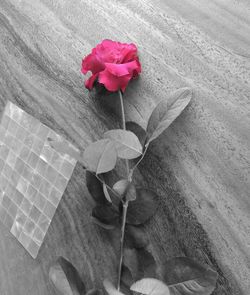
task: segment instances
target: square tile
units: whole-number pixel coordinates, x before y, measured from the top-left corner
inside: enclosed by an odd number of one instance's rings
[[[55,181],[57,177],[58,172],[52,167],[53,166],[48,165],[46,173],[46,180],[47,178],[52,185]]]
[[[38,163],[36,169],[37,173],[38,173],[43,176],[46,174],[46,170],[48,165],[44,160],[40,158],[38,161]]]
[[[8,125],[8,132],[9,132],[14,136],[15,136],[18,130],[19,125],[13,120],[11,118]]]
[[[31,236],[32,236],[36,226],[34,222],[35,221],[33,221],[29,218],[27,218],[23,228],[23,232],[28,235]]]
[[[40,245],[36,244],[33,240],[31,240],[27,248],[27,250],[32,257],[35,258],[37,257],[39,251]]]
[[[42,211],[44,208],[46,203],[46,199],[42,194],[38,192],[36,195],[35,202],[34,200],[34,205],[40,210]]]
[[[13,224],[10,232],[18,239],[22,231],[23,227],[19,225],[19,224],[14,221],[14,222]]]
[[[10,117],[7,115],[3,114],[2,121],[1,120],[1,125],[6,131],[8,128],[8,126],[10,121]]]
[[[15,171],[19,173],[21,175],[25,165],[25,163],[21,158],[17,157],[17,158],[14,169],[15,169]]]
[[[33,122],[34,119],[28,114],[24,112],[23,113],[22,117],[19,123],[21,126],[29,131],[29,127],[30,129]]]
[[[12,203],[10,197],[9,199],[8,195],[4,194],[3,196],[2,203],[1,202],[2,207],[3,207],[8,211],[9,208],[11,204]]]
[[[33,222],[37,223],[39,218],[40,218],[41,213],[42,214],[40,210],[35,206],[34,205],[31,209],[29,216]]]
[[[25,146],[29,148],[29,150],[30,150],[32,146],[35,139],[34,135],[30,133],[31,134],[28,134],[26,138],[25,138],[23,142]]]
[[[10,117],[11,118],[17,122],[18,123],[20,122],[24,113],[24,111],[14,104],[10,102],[8,102],[6,106],[5,113],[9,115]]]
[[[7,213],[3,222],[7,229],[10,230],[11,230],[12,224],[13,226],[13,221],[14,221],[13,217]]]
[[[25,214],[26,215],[28,216],[31,210],[32,206],[32,204],[28,199],[24,198],[23,199],[23,200],[21,204],[20,208]]]
[[[20,151],[19,158],[26,162],[28,158],[30,153],[30,149],[26,146],[23,146]]]
[[[0,206],[0,219],[3,223],[5,219],[5,218],[7,214],[7,210],[1,205]]]
[[[36,134],[37,136],[40,140],[44,141],[46,140],[50,130],[49,129],[48,127],[42,124],[41,124]]]
[[[42,179],[41,186],[40,184],[39,192],[45,196],[47,199],[49,195],[51,190],[52,186],[46,179]]]
[[[23,248],[27,248],[31,241],[31,237],[24,232],[25,231],[22,231],[18,239],[20,243],[25,247]]]
[[[38,174],[35,170],[32,175],[30,181],[30,185],[31,183],[34,187],[35,188],[38,190],[41,184],[42,178],[42,177],[39,173]]]
[[[56,208],[53,204],[48,201],[46,201],[45,207],[44,207],[43,212],[49,219],[53,219],[51,218],[54,216],[56,209]]]
[[[0,175],[0,189],[4,191],[8,185],[9,181],[8,180],[4,175]]]
[[[34,233],[32,237],[32,239],[37,245],[41,245],[43,240],[45,236],[45,232],[44,232],[38,227],[36,227]]]
[[[5,189],[5,193],[8,197],[12,198],[13,194],[15,190],[15,188],[11,182],[8,182],[8,183]]]
[[[17,190],[24,195],[25,194],[28,187],[28,182],[21,176],[18,182],[17,186]]]
[[[68,181],[65,177],[60,174],[58,174],[54,185],[59,191],[63,193],[67,185]]]
[[[35,169],[38,163],[39,158],[38,155],[31,151],[28,158],[28,163],[30,166],[31,167],[34,169]]]
[[[44,232],[47,232],[47,230],[50,224],[50,219],[46,216],[43,214],[41,214],[37,224],[40,229]]]
[[[9,151],[10,151],[9,147],[5,144],[0,144],[0,158],[5,161],[6,161],[6,159],[8,156]]]
[[[35,199],[38,192],[31,184],[29,184],[26,192],[25,196],[33,205],[34,203]]]
[[[24,164],[24,167],[22,173],[22,177],[28,182],[30,179],[33,173],[33,169],[27,164]]]
[[[63,162],[63,158],[59,153],[54,150],[53,153],[51,160],[51,164],[55,170],[59,171]]]
[[[44,160],[45,162],[50,163],[52,158],[53,153],[53,149],[47,144],[45,144],[42,151],[41,152],[40,158]]]
[[[6,162],[9,166],[14,168],[16,161],[17,157],[16,154],[11,151],[10,151],[6,160]]]
[[[22,193],[21,193],[16,189],[15,189],[11,198],[14,203],[18,206],[20,206],[23,200],[24,196]]]
[[[9,215],[10,215],[14,218],[15,218],[17,213],[18,207],[14,202],[12,202],[8,210]]]
[[[71,163],[67,161],[64,161],[62,164],[61,168],[60,166],[60,172],[65,178],[69,179],[71,176],[74,169],[75,165],[74,165]]]
[[[22,142],[25,140],[28,135],[29,134],[27,130],[21,126],[19,126],[16,134],[16,138],[17,138]]]
[[[27,219],[27,217],[22,210],[18,209],[16,217],[14,222],[18,227],[23,228],[24,225]]]
[[[15,187],[16,187],[21,176],[18,172],[14,170],[12,174],[10,179],[10,183]]]
[[[12,150],[17,156],[19,155],[21,150],[23,146],[22,142],[18,139],[16,139],[14,143],[16,143],[12,146]]]
[[[32,148],[32,150],[38,155],[40,155],[44,145],[44,142],[42,141],[38,138],[37,137],[33,143]]]
[[[6,162],[3,168],[2,173],[7,179],[11,179],[10,178],[13,171],[13,167],[12,169]]]

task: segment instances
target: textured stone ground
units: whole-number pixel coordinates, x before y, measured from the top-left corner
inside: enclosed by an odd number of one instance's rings
[[[191,104],[169,129],[151,146],[149,155],[142,164],[138,179],[157,191],[160,196],[161,206],[153,220],[147,224],[147,231],[151,239],[156,259],[162,264],[167,258],[179,255],[191,256],[211,264],[220,274],[215,294],[248,295],[250,287],[250,209],[249,188],[250,138],[249,127],[250,37],[250,6],[248,0],[199,0],[153,0],[122,1],[100,0],[96,1],[84,0],[0,0],[0,110],[4,109],[5,101],[10,100],[82,149],[91,141],[99,138],[104,131],[117,125],[117,118],[106,113],[95,97],[84,89],[82,76],[80,72],[81,59],[92,47],[105,38],[137,43],[144,71],[141,78],[130,86],[125,96],[127,116],[144,126],[154,105],[174,89],[185,86],[193,87],[194,92]],[[101,285],[102,278],[116,274],[116,259],[113,248],[104,232],[91,223],[89,216],[93,203],[87,191],[84,179],[85,173],[82,166],[78,164],[49,229],[37,259],[33,260],[4,227],[0,224],[0,293],[4,295],[34,295],[55,294],[48,280],[48,269],[51,262],[57,255],[63,255],[77,266],[88,288]]]

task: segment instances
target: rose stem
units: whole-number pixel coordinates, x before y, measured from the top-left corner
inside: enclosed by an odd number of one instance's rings
[[[128,202],[126,199],[123,203],[122,220],[121,232],[120,249],[120,256],[118,274],[118,279],[117,286],[118,292],[120,289],[121,277],[123,260],[124,252],[124,243],[125,229],[127,213],[128,206]],[[125,113],[124,111],[123,96],[121,91],[119,91],[119,95],[121,108],[122,124],[123,131],[124,130],[126,130]],[[127,159],[125,160],[126,164],[127,177],[129,178],[129,164]]]

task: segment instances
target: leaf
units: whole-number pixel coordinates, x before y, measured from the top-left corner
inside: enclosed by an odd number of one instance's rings
[[[124,256],[123,263],[129,270],[133,278],[133,279],[137,279],[139,266],[138,263],[139,263],[137,255],[136,249],[131,249],[125,248],[124,251]]]
[[[92,216],[94,217],[102,223],[106,224],[107,225],[115,225],[118,221],[119,215],[117,211],[110,205],[98,205],[92,209]]]
[[[148,245],[149,242],[147,237],[145,233],[140,227],[127,224],[125,228],[125,243],[126,247],[130,248],[134,248],[139,249],[144,247]]]
[[[103,139],[95,142],[89,145],[85,150],[83,154],[83,159],[86,164],[87,168],[88,169],[97,173],[98,174],[107,172],[111,170],[115,167],[117,158],[117,153],[114,145],[113,142],[108,139]]]
[[[86,294],[87,295],[103,295],[103,294],[102,290],[98,289],[93,289],[89,290]]]
[[[56,289],[63,295],[81,295],[85,294],[85,287],[78,273],[78,272],[72,264],[64,258],[63,257],[59,257],[55,263],[55,264],[50,267],[49,273],[49,277]]]
[[[118,291],[111,282],[106,279],[105,279],[103,283],[105,289],[109,295],[124,295],[124,294]]]
[[[136,189],[134,185],[132,184],[134,183],[129,183],[129,185],[127,189],[126,196],[126,200],[129,201],[135,201],[136,199]]]
[[[157,267],[156,262],[153,256],[148,250],[144,248],[143,250],[142,248],[137,250],[137,254],[139,263],[139,270],[138,277],[151,277],[151,278],[156,276]]]
[[[171,295],[208,295],[212,293],[215,287],[217,278],[217,273],[213,270],[207,265],[203,265],[189,258],[185,257],[178,257],[170,260],[165,263],[164,267],[164,271],[163,275],[164,279],[169,286],[170,292]]]
[[[136,200],[132,202],[129,203],[127,215],[127,223],[137,225],[145,223],[148,220],[153,216],[157,209],[158,205],[158,197],[153,191],[146,189],[140,188],[142,189],[136,189]]]
[[[103,183],[103,191],[105,196],[108,201],[108,202],[112,203],[112,202],[111,198],[107,189],[107,187],[105,183]]]
[[[106,132],[104,135],[105,138],[108,138],[114,141],[115,146],[118,156],[118,157],[126,159],[133,159],[139,157],[142,153],[142,147],[139,140],[135,134],[133,132],[125,130],[119,129],[114,129],[116,130],[111,130]]]
[[[99,220],[93,216],[91,216],[92,222],[101,227],[107,230],[113,230],[115,227],[115,225],[107,224],[104,223]]]
[[[129,182],[127,179],[122,179],[118,181],[113,185],[113,189],[121,196],[123,196],[125,193],[127,189]]]
[[[142,146],[144,146],[146,140],[147,134],[145,130],[138,124],[134,122],[130,121],[128,122],[126,122],[126,129],[134,133],[138,138]]]
[[[89,171],[86,171],[86,184],[89,192],[97,204],[108,204],[108,202],[104,194],[103,189],[102,183],[100,181],[94,174]]]
[[[125,194],[126,196],[126,200],[130,201],[134,201],[136,198],[136,190],[134,185],[126,179],[122,179],[120,180],[114,184],[113,188],[119,195],[123,197]]]
[[[122,267],[121,281],[122,285],[121,283],[121,288],[124,288],[125,290],[125,292],[130,290],[130,286],[134,283],[132,275],[129,269],[123,264]]]
[[[168,295],[170,294],[168,286],[166,285],[162,282],[156,279],[152,278],[145,278],[143,279],[138,281],[132,285],[130,289],[135,292],[147,295]]]
[[[158,137],[163,131],[167,129],[172,122],[178,117],[188,104],[191,99],[192,91],[188,88],[182,88],[171,94],[168,100],[163,100],[156,106],[151,115],[148,122],[147,131],[149,139],[146,145],[148,145],[152,141]]]
[[[125,248],[124,251],[124,262],[123,260],[124,265],[128,268],[134,280],[137,280],[142,277],[155,277],[156,275],[156,263],[154,258],[150,252],[148,250],[144,249],[131,249]]]
[[[61,154],[65,155],[66,154],[73,158],[74,159],[80,162],[83,162],[80,151],[72,145],[72,144],[65,140],[59,140],[48,137],[47,140],[50,146],[55,150]],[[85,164],[84,162],[83,164]]]

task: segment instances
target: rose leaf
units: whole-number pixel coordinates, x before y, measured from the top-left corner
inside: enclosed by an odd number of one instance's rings
[[[136,198],[136,191],[135,187],[132,183],[125,179],[121,179],[114,184],[113,188],[122,198],[125,194],[127,202],[128,201],[134,201]]]
[[[133,283],[134,281],[131,273],[128,267],[126,267],[123,263],[122,267],[121,282],[121,288],[122,292],[126,293],[124,294],[130,293],[130,287]]]
[[[126,247],[130,248],[134,248],[139,249],[144,247],[148,245],[148,239],[145,233],[140,227],[127,224],[125,228],[125,243]]]
[[[108,202],[104,194],[102,183],[100,181],[94,174],[89,171],[86,171],[86,184],[89,192],[97,204],[107,204]]]
[[[139,188],[141,189],[136,189],[136,200],[132,202],[129,203],[127,217],[127,223],[137,225],[145,223],[148,220],[153,216],[157,209],[158,205],[158,196],[152,191],[147,189]]]
[[[85,294],[88,295],[103,295],[103,294],[102,290],[98,289],[91,289]]]
[[[125,193],[129,184],[129,181],[126,179],[122,179],[118,181],[113,185],[113,189],[121,196],[123,196]]]
[[[123,263],[129,270],[132,276],[132,278],[136,280],[138,276],[139,265],[138,256],[137,258],[137,253],[136,249],[132,249],[126,248],[124,250],[124,258]]]
[[[99,226],[100,227],[107,230],[111,230],[115,229],[115,225],[110,224],[106,224],[102,222],[98,219],[93,216],[91,216],[91,218],[92,222]]]
[[[111,130],[106,132],[103,137],[113,140],[117,153],[118,157],[125,159],[133,159],[138,157],[141,156],[142,152],[142,147],[138,138],[133,132],[125,130],[119,129],[114,129],[116,130]]]
[[[84,295],[85,293],[85,286],[80,277],[78,272],[74,266],[68,261],[64,258],[63,257],[59,257],[55,263],[50,267],[49,273],[49,277],[51,281],[57,290],[63,295]]]
[[[156,276],[157,266],[156,262],[153,256],[147,249],[143,248],[137,250],[137,253],[139,265],[138,274],[138,278],[145,277],[151,277],[151,278]]]
[[[156,106],[151,115],[149,119],[147,127],[147,131],[149,139],[146,145],[147,145],[152,141],[158,137],[163,131],[167,129],[172,122],[178,117],[188,104],[191,100],[192,92],[189,88],[182,88],[171,94],[168,100],[163,100]]]
[[[108,202],[112,203],[112,201],[108,191],[107,187],[105,183],[103,183],[103,191],[106,198]]]
[[[144,146],[146,140],[147,134],[145,130],[138,124],[134,122],[130,121],[128,122],[126,122],[126,129],[134,133],[138,138],[142,146]]]
[[[116,225],[118,221],[119,215],[117,211],[110,205],[98,205],[92,209],[92,216],[98,220],[102,223],[108,225]]]
[[[167,285],[166,285],[162,282],[156,279],[152,278],[145,278],[143,279],[142,279],[133,284],[130,289],[135,292],[147,295],[170,295],[169,289]]]
[[[117,158],[117,153],[114,145],[112,141],[108,139],[102,139],[90,144],[85,150],[83,154],[83,159],[86,164],[88,170],[95,172],[98,174],[103,173],[110,171],[115,167]]]
[[[199,263],[189,258],[185,257],[178,257],[170,260],[166,262],[163,269],[164,271],[163,276],[165,281],[169,287],[171,295],[197,295],[195,294],[204,295],[208,295],[212,293],[215,288],[217,277],[217,272],[211,269],[208,265]]]
[[[109,295],[124,295],[124,294],[117,290],[115,287],[109,280],[105,279],[103,283],[105,289]]]

